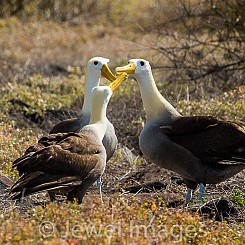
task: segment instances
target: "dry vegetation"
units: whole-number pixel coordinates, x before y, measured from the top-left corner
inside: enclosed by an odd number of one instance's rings
[[[223,119],[244,123],[245,119],[245,52],[244,35],[245,5],[243,0],[222,1],[218,0],[176,0],[128,1],[121,0],[109,1],[86,0],[82,1],[72,0],[67,4],[60,0],[44,1],[18,0],[4,1],[0,2],[0,124],[0,172],[14,180],[19,174],[11,168],[12,161],[20,156],[26,148],[41,136],[49,131],[53,124],[65,117],[73,117],[76,113],[68,109],[79,110],[82,104],[84,76],[84,67],[89,59],[94,56],[103,56],[111,59],[110,65],[112,69],[119,65],[125,64],[129,58],[145,58],[151,62],[155,78],[160,91],[184,115],[213,115]],[[142,158],[138,145],[138,136],[144,121],[144,113],[137,83],[130,78],[119,89],[112,98],[108,111],[108,116],[115,126],[120,143],[114,158],[109,162],[103,178],[104,205],[101,205],[95,186],[87,194],[82,205],[72,204],[62,202],[50,203],[44,194],[31,196],[22,202],[14,202],[9,199],[6,188],[0,184],[0,244],[165,244],[245,244],[245,228],[244,221],[245,209],[244,172],[216,186],[208,186],[205,201],[214,202],[222,196],[230,201],[228,210],[221,215],[210,214],[201,217],[193,203],[189,209],[183,207],[185,187],[177,174],[160,168]]]

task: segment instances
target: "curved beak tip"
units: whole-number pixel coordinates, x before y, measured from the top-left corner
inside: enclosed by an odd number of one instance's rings
[[[134,62],[130,62],[129,64],[122,67],[118,67],[115,69],[116,73],[120,73],[119,74],[123,72],[126,72],[128,74],[134,74],[136,68],[136,64]]]
[[[101,69],[101,75],[110,81],[113,82],[116,78],[109,68],[107,64],[104,64]]]
[[[107,87],[108,85],[111,89],[113,93],[120,85],[128,76],[127,77],[127,73],[124,72],[122,73],[116,78],[117,79],[107,85]]]

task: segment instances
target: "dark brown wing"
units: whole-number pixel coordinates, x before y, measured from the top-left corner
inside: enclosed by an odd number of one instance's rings
[[[72,118],[74,119],[69,119],[62,121],[58,123],[51,129],[50,134],[63,133],[74,132],[78,132],[81,128],[83,126],[82,123],[79,118]]]
[[[33,146],[29,147],[27,151],[24,156],[14,161],[13,166],[16,166],[20,174],[27,173],[39,170],[47,165],[43,163],[47,163],[47,159],[52,159],[52,165],[54,169],[58,167],[62,168],[61,166],[57,166],[55,163],[65,164],[65,167],[67,167],[67,163],[72,159],[76,167],[79,162],[83,162],[83,158],[95,154],[100,153],[101,149],[99,145],[93,142],[90,136],[80,134],[72,133],[60,133],[58,134],[52,134],[41,138],[38,143]]]
[[[234,123],[222,121],[217,119],[213,117],[199,116],[195,116],[191,117],[181,117],[173,121],[171,124],[160,127],[167,136],[174,142],[184,147],[193,153],[197,157],[205,161],[213,161],[228,160],[235,159],[236,157],[243,161],[245,160],[245,128],[242,126]]]
[[[89,174],[93,171],[97,171],[95,174],[99,176],[100,171],[105,163],[105,159],[101,159],[99,155],[103,149],[101,145],[97,144],[91,136],[79,134],[70,133],[62,136],[60,133],[57,137],[60,139],[54,137],[53,141],[58,142],[55,144],[51,144],[38,151],[23,161],[21,165],[24,170],[25,174],[16,182],[11,191],[16,192],[26,189],[26,194],[30,194],[38,191],[51,189],[75,184],[81,184],[81,181]]]
[[[65,134],[60,133],[58,134],[50,134],[42,137],[38,142],[38,143],[31,146],[26,150],[23,156],[19,158],[14,161],[12,166],[13,168],[16,167],[19,172],[19,175],[21,175],[27,170],[22,166],[25,166],[25,163],[34,153],[43,149],[46,147],[56,144],[66,138],[73,135],[75,136],[78,134],[72,133],[68,133],[70,134],[65,133]]]

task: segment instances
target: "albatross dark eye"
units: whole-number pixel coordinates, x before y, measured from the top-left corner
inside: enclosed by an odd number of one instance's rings
[[[140,65],[143,66],[144,66],[145,63],[142,61],[140,61]]]
[[[94,65],[98,65],[98,61],[94,61]]]

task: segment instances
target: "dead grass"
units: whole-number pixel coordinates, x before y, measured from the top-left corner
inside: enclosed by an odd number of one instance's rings
[[[29,210],[24,214],[19,214],[12,212],[0,216],[1,226],[1,238],[0,242],[6,244],[25,244],[30,242],[38,244],[161,244],[165,243],[172,244],[184,244],[188,243],[195,244],[243,244],[245,240],[242,225],[234,225],[230,227],[225,223],[216,223],[202,218],[195,214],[190,214],[186,209],[172,209],[166,208],[164,203],[160,199],[148,198],[132,198],[131,200],[123,197],[109,197],[105,198],[105,204],[101,205],[98,196],[90,195],[82,205],[72,204],[44,204]]]
[[[70,26],[65,24],[61,25],[51,22],[42,22],[20,23],[14,18],[6,20],[2,20],[2,25],[0,25],[1,44],[2,70],[1,78],[4,82],[14,78],[18,73],[33,74],[33,72],[42,72],[46,65],[53,64],[63,66],[65,70],[70,65],[75,66],[77,65],[84,66],[89,59],[94,56],[103,56],[112,59],[112,65],[116,66],[119,61],[126,61],[130,57],[137,55],[141,56],[148,51],[145,42],[145,38],[132,41],[127,37],[127,33],[123,33],[118,27],[114,27],[110,25],[105,29],[103,23],[91,26],[81,24],[77,26]],[[13,70],[13,75],[9,76],[10,71]],[[37,67],[40,69],[35,69]]]

